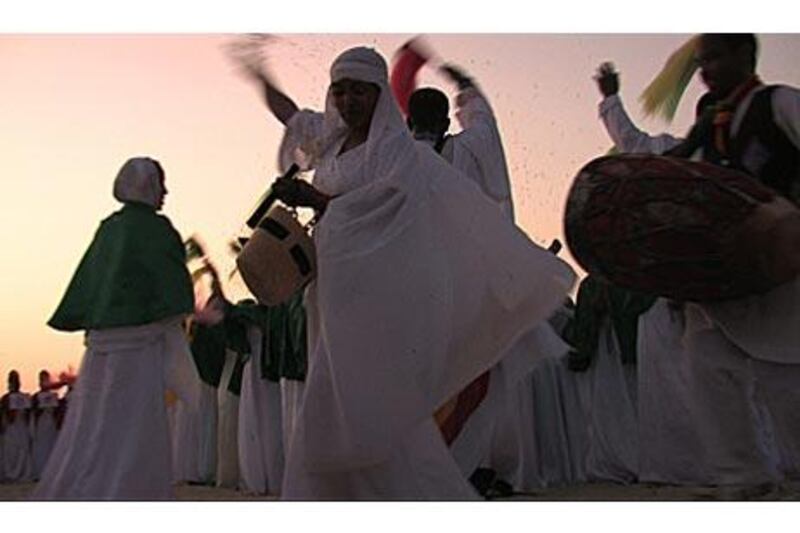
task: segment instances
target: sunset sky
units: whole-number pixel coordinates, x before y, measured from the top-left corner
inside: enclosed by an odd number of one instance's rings
[[[215,263],[226,273],[234,266],[224,244],[242,230],[242,224],[256,199],[276,176],[276,152],[282,129],[264,107],[259,92],[239,75],[223,49],[234,34],[46,34],[6,33],[0,35],[0,153],[0,248],[4,253],[0,290],[0,376],[15,368],[21,371],[24,389],[33,390],[38,369],[57,371],[80,364],[82,335],[57,333],[45,326],[101,219],[120,207],[111,195],[111,182],[122,163],[132,155],[148,155],[160,160],[166,171],[169,192],[164,211],[184,237],[197,232],[209,245]],[[563,205],[572,178],[583,164],[611,147],[597,115],[598,91],[591,77],[599,62],[612,59],[622,75],[622,98],[635,120],[647,131],[683,133],[691,123],[691,110],[702,89],[697,79],[692,82],[673,125],[642,118],[637,98],[669,54],[688,38],[688,34],[428,34],[427,41],[441,59],[460,65],[475,77],[495,108],[508,157],[518,223],[536,243],[545,244],[560,236]],[[386,58],[415,33],[301,34],[278,34],[266,50],[268,64],[282,88],[302,107],[321,108],[328,79],[328,67],[335,56],[349,46],[364,44],[376,47]],[[761,35],[760,75],[767,81],[800,86],[800,35]],[[452,87],[430,67],[422,72],[421,85],[436,85],[453,94]],[[227,286],[231,298],[245,296],[241,283]]]

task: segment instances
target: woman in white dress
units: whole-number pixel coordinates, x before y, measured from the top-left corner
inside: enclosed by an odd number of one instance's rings
[[[279,179],[272,187],[286,203],[314,207],[322,216],[314,232],[319,273],[306,292],[308,320],[308,374],[288,453],[282,496],[289,499],[472,499],[478,497],[458,468],[435,423],[433,413],[500,358],[536,320],[544,320],[562,301],[576,278],[567,265],[530,241],[471,183],[427,147],[413,141],[389,88],[386,62],[375,50],[359,47],[345,51],[333,63],[324,114],[300,110],[259,71],[253,72],[263,83],[269,107],[287,128],[281,151],[282,168],[293,162],[315,169],[314,186],[298,180]]]
[[[17,371],[13,370],[8,374],[8,393],[0,399],[0,415],[4,429],[2,441],[4,473],[6,482],[19,483],[29,482],[32,478],[32,466],[30,450],[31,437],[29,425],[32,403],[29,395],[20,391],[20,379]]]
[[[127,160],[114,181],[114,195],[124,206],[102,222],[49,325],[63,331],[85,330],[86,350],[60,435],[40,481],[32,496],[36,500],[160,500],[173,498],[170,441],[165,398],[167,387],[179,396],[184,392],[181,383],[172,383],[176,363],[191,364],[182,321],[194,308],[193,288],[185,263],[185,250],[180,236],[166,217],[159,215],[166,193],[163,170],[156,160],[144,157]]]
[[[57,421],[59,402],[58,394],[50,388],[51,381],[49,372],[43,369],[39,374],[40,390],[33,397],[33,414],[31,422],[32,434],[32,447],[33,475],[35,480],[39,479],[55,443],[58,434]]]

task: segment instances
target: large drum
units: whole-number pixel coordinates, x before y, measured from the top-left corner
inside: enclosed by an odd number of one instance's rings
[[[291,212],[279,205],[273,205],[258,224],[237,258],[237,266],[247,287],[260,303],[271,306],[287,302],[299,290],[314,278],[316,270],[316,259],[313,241],[305,229]]]
[[[800,211],[790,202],[746,174],[719,166],[669,157],[646,155],[618,155],[598,158],[586,165],[576,177],[568,197],[565,215],[565,235],[572,254],[584,269],[604,280],[622,287],[682,301],[718,301],[760,293],[793,279],[800,273]]]

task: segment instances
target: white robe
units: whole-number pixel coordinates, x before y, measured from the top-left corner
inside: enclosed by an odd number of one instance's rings
[[[12,423],[6,417],[4,431],[2,437],[4,473],[6,482],[21,483],[30,482],[33,478],[33,473],[31,451],[31,438],[28,415],[32,416],[31,411],[31,398],[27,393],[8,393],[8,409],[15,412],[16,416]]]
[[[173,481],[179,483],[203,481],[198,474],[200,457],[198,444],[201,432],[199,407],[202,383],[198,372],[189,352],[172,352],[168,358],[168,374],[180,393],[175,402],[169,410],[171,435]]]
[[[640,482],[695,485],[713,483],[703,459],[705,451],[700,435],[700,420],[693,401],[691,362],[683,344],[685,322],[682,311],[671,309],[666,299],[658,299],[650,309],[639,318],[637,355],[640,447]]]
[[[611,322],[607,319],[601,327],[597,351],[590,367],[580,375],[580,393],[588,424],[588,449],[586,465],[586,476],[589,481],[610,481],[624,483],[631,483],[637,480],[639,458],[636,373],[636,366],[622,364],[620,350]]]
[[[198,439],[195,445],[197,449],[197,463],[196,482],[208,484],[215,482],[217,466],[217,430],[218,408],[217,403],[218,393],[217,389],[201,381],[200,392],[197,411]]]
[[[190,357],[180,318],[174,318],[143,326],[125,327],[89,332],[79,374],[59,437],[39,483],[30,497],[35,500],[173,500],[170,439],[165,400],[166,385],[180,396],[182,390],[169,374],[171,354],[176,352],[186,359]]]
[[[719,483],[758,483],[786,476],[796,477],[800,458],[800,420],[796,414],[794,391],[800,389],[800,354],[797,337],[798,292],[796,282],[775,289],[769,294],[724,303],[698,307],[703,312],[693,314],[693,327],[684,342],[689,342],[690,377],[696,385],[693,399],[697,412],[697,423],[702,428],[703,448],[709,450],[708,475],[711,481]],[[600,105],[600,115],[617,147],[624,152],[660,153],[678,144],[681,140],[668,135],[650,136],[634,126],[617,95],[606,98]],[[800,148],[800,90],[783,86],[772,93],[773,116],[776,124],[796,147]],[[734,113],[730,134],[735,138],[754,95],[761,89],[757,89],[745,97]],[[757,168],[760,161],[757,148],[746,152],[745,166]]]
[[[370,141],[336,158],[332,149],[316,165],[315,183],[326,193],[341,195],[331,202],[315,231],[319,274],[306,293],[306,307],[309,318],[309,367],[304,394],[291,442],[282,497],[293,499],[462,499],[476,496],[459,470],[432,419],[433,411],[483,371],[494,365],[529,325],[545,318],[563,298],[575,278],[562,262],[534,246],[506,221],[473,185],[458,177],[448,165],[412,142],[398,114],[399,127],[382,140]],[[324,123],[321,116],[301,111],[290,122],[287,140]],[[370,131],[382,131],[387,103],[378,103]],[[492,256],[475,253],[490,240],[495,244]],[[496,276],[500,263],[511,271],[504,277]],[[500,318],[504,311],[520,305],[520,312]],[[284,142],[284,148],[291,153],[292,142]],[[371,158],[378,151],[385,156]]]
[[[216,486],[235,489],[239,487],[240,478],[239,471],[238,446],[238,426],[240,397],[227,390],[238,356],[235,352],[227,349],[225,363],[220,380],[220,384],[217,390],[217,404],[218,408],[217,423],[217,453]]]
[[[518,490],[528,490],[541,485],[536,472],[538,465],[532,397],[532,373],[537,364],[549,357],[557,357],[567,350],[560,340],[556,343],[549,332],[542,331],[550,326],[537,324],[510,349],[490,372],[488,395],[470,416],[458,436],[450,447],[463,474],[468,478],[479,465],[491,468]],[[514,224],[514,209],[505,154],[495,116],[487,99],[476,87],[470,87],[460,92],[457,98],[458,108],[456,112],[462,131],[448,138],[442,149],[442,156],[466,177],[477,185],[486,198],[498,206],[510,223]],[[549,382],[540,380],[539,387],[547,387]]]
[[[515,346],[511,353],[505,356],[498,369],[498,374],[504,381],[504,396],[492,438],[492,445],[488,465],[497,472],[500,478],[508,482],[518,491],[529,491],[546,486],[542,471],[541,439],[540,433],[547,430],[547,424],[559,417],[561,413],[551,412],[543,405],[536,405],[537,394],[542,397],[555,393],[551,374],[546,370],[551,361],[566,354],[568,347],[555,332],[548,322],[543,322],[527,333]]]
[[[692,403],[698,422],[697,427],[705,453],[703,459],[715,484],[726,485],[752,485],[777,481],[779,477],[777,452],[775,446],[771,418],[757,395],[752,358],[732,344],[707,316],[699,304],[686,304],[686,332],[684,338],[684,348],[688,354],[690,368]]]
[[[248,338],[252,351],[244,369],[240,402],[238,429],[239,433],[238,438],[240,471],[243,488],[248,491],[260,494],[277,494],[280,490],[283,477],[284,463],[281,392],[280,384],[262,378],[262,331],[254,326],[248,326]]]
[[[38,418],[32,414],[31,426],[32,444],[33,478],[37,480],[40,478],[56,440],[58,434],[56,414],[58,407],[58,397],[56,393],[51,391],[43,391],[35,395],[37,406],[41,411]]]
[[[281,378],[280,382],[282,414],[282,429],[284,456],[288,457],[291,441],[291,437],[293,434],[296,420],[304,390],[304,382],[300,381]]]

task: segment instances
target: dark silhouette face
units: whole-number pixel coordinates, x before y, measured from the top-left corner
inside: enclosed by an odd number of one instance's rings
[[[703,35],[700,39],[696,57],[702,80],[712,94],[719,98],[725,98],[737,87],[746,81],[753,73],[753,66],[751,56],[752,52],[748,46],[744,45],[733,47],[721,37],[716,35]]]
[[[18,392],[20,388],[20,381],[19,374],[15,371],[11,371],[8,376],[8,390],[11,392]]]
[[[49,372],[43,370],[39,374],[39,381],[40,389],[44,389],[51,384],[51,380]]]
[[[330,92],[335,106],[343,120],[351,130],[368,132],[380,92],[379,87],[371,83],[357,80],[343,79],[330,84]]]

